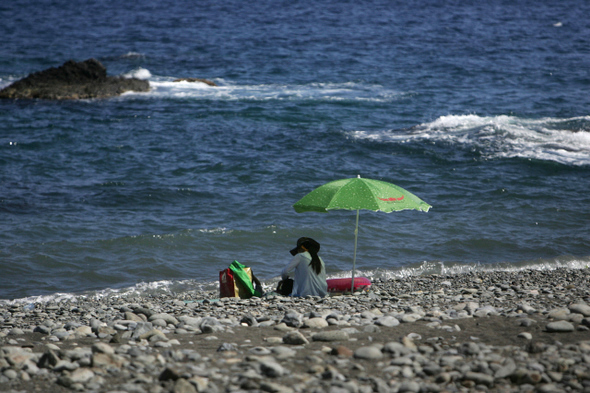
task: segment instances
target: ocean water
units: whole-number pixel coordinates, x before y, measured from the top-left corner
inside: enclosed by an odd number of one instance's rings
[[[99,59],[111,75],[135,76],[149,81],[152,90],[109,99],[55,102],[39,100],[0,100],[0,300],[41,301],[76,295],[95,296],[215,289],[219,272],[236,259],[249,266],[270,289],[290,257],[288,251],[301,235],[318,239],[329,276],[343,277],[351,274],[355,212],[295,213],[291,205],[313,189],[329,181],[359,176],[397,183],[433,206],[428,213],[409,211],[390,213],[361,211],[356,273],[374,279],[420,274],[529,268],[586,267],[590,264],[590,19],[590,3],[575,1],[377,1],[207,1],[79,2],[25,0],[0,4],[0,89],[32,73],[72,60]],[[208,78],[219,86],[172,81],[184,77]]]

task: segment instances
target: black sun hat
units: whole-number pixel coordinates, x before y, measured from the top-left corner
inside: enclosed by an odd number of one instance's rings
[[[319,243],[313,239],[308,237],[302,237],[298,239],[297,243],[297,247],[291,250],[290,251],[291,255],[295,256],[298,252],[299,247],[304,247],[307,251],[311,251],[316,253],[319,252],[320,248],[321,247]]]

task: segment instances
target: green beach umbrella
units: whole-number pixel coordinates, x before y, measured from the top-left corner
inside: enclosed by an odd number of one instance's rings
[[[417,210],[426,212],[432,207],[407,190],[388,182],[359,177],[355,178],[335,180],[313,190],[293,205],[295,211],[299,213],[312,211],[319,212],[342,209],[347,210],[356,210],[356,223],[351,292],[354,290],[354,282],[358,233],[359,211],[363,209],[388,213],[403,210]]]

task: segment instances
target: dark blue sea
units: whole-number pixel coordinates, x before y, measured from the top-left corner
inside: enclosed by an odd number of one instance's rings
[[[109,75],[148,79],[152,90],[108,99],[74,101],[0,100],[0,300],[42,301],[71,296],[111,296],[216,289],[220,271],[236,260],[250,266],[269,289],[274,286],[298,236],[311,236],[320,242],[329,277],[351,276],[356,212],[296,213],[291,206],[311,190],[331,180],[360,176],[391,182],[408,190],[433,206],[429,212],[360,212],[357,275],[378,279],[436,273],[516,269],[586,268],[590,263],[590,23],[590,1],[379,1],[188,1],[182,0],[106,1],[24,0],[0,4],[0,89],[33,72],[95,57],[106,67]],[[188,77],[209,79],[219,86],[172,81]]]

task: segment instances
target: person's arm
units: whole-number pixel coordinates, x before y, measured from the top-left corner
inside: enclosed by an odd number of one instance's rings
[[[300,257],[298,253],[291,261],[287,266],[285,266],[281,273],[281,274],[282,279],[286,279],[290,276],[288,275],[293,272],[299,263],[300,261]]]

